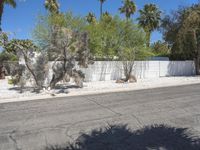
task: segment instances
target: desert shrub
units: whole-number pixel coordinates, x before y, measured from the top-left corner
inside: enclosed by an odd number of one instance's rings
[[[63,81],[68,82],[69,78],[73,78],[76,84],[80,87],[84,86],[83,85],[84,76],[83,73],[75,68],[76,62],[77,60],[79,67],[87,67],[90,62],[91,64],[91,56],[88,44],[89,40],[88,35],[83,29],[85,27],[85,23],[83,19],[79,17],[73,17],[71,13],[62,14],[64,13],[60,13],[56,14],[51,14],[47,16],[40,17],[40,19],[34,31],[34,38],[39,46],[43,47],[43,51],[45,51],[48,55],[50,60],[53,60],[52,68],[53,74],[49,86],[51,89],[55,87],[58,82]]]

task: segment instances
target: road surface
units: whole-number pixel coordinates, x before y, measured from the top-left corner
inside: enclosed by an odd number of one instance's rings
[[[200,131],[200,84],[195,85],[189,85],[185,86],[161,88],[127,92],[115,93],[111,93],[96,95],[61,98],[46,99],[34,101],[0,104],[0,150],[38,150],[43,148],[47,145],[61,144],[72,141],[78,137],[80,133],[88,133],[93,129],[95,129],[109,125],[127,124],[131,128],[135,130],[147,125],[158,124],[166,124],[175,127],[188,127],[194,134],[199,135]]]

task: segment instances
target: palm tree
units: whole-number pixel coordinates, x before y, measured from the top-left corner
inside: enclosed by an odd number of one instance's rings
[[[109,12],[107,11],[102,14],[104,16],[110,16]]]
[[[139,25],[143,28],[146,33],[147,44],[148,48],[150,45],[150,41],[151,33],[159,27],[161,18],[161,12],[158,7],[154,4],[146,4],[142,10],[139,10],[140,16],[138,19],[139,23]]]
[[[133,15],[136,11],[136,7],[135,3],[131,0],[125,0],[123,1],[123,5],[120,9],[119,7],[120,13],[124,13],[126,17],[126,18],[128,22],[128,18],[129,20],[132,14]]]
[[[12,6],[14,9],[16,7],[16,3],[15,0],[0,0],[0,31],[2,31],[1,25],[2,23],[2,17],[4,9],[5,4],[8,5]]]
[[[87,22],[90,24],[95,22],[96,20],[96,19],[95,15],[92,13],[90,11],[86,17]]]
[[[105,23],[110,23],[112,20],[113,19],[109,12],[107,12],[107,11],[103,13],[102,16],[102,21],[107,22]]]
[[[99,0],[100,2],[100,15],[102,18],[103,12],[103,3],[107,0]]]
[[[58,14],[59,12],[59,5],[57,1],[58,0],[45,0],[45,7],[50,13],[54,14]]]

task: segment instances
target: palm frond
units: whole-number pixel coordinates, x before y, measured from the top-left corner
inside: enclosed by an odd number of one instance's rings
[[[5,0],[4,3],[13,7],[14,9],[16,6],[17,5],[15,0]]]

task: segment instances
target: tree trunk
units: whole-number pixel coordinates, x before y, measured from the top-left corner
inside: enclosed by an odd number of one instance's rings
[[[124,72],[125,78],[125,82],[127,82],[129,80],[132,75],[133,68],[134,62],[135,61],[126,61],[124,62],[123,63]]]
[[[0,79],[5,79],[5,71],[3,65],[0,65]]]
[[[150,47],[150,43],[151,33],[150,31],[146,30],[146,43],[147,47]]]
[[[196,75],[200,75],[200,41],[197,39],[199,39],[197,33],[195,29],[193,33],[195,44],[196,42],[196,53],[195,60],[193,61],[195,61]]]
[[[33,77],[38,88],[41,89],[42,87],[38,82],[37,78],[34,72],[30,66],[29,65],[28,59],[26,55],[23,51],[22,49],[22,53],[25,61],[25,64],[27,68]]]
[[[100,17],[102,20],[103,10],[103,3],[101,1],[100,6]]]
[[[55,77],[55,76],[54,74],[50,83],[50,89],[54,89],[56,84],[64,78],[64,74],[60,75],[59,77]]]
[[[200,62],[198,57],[194,59],[195,65],[195,67],[196,75],[200,75]]]
[[[195,60],[196,74],[196,75],[200,75],[200,43],[198,40],[197,42],[197,54]]]
[[[0,32],[2,32],[2,22],[3,8],[3,0],[0,0]]]
[[[50,89],[54,89],[56,85],[59,81],[63,80],[67,71],[66,69],[67,59],[66,60],[67,56],[67,53],[65,49],[64,48],[63,53],[64,56],[62,70],[64,71],[62,73],[58,75],[59,74],[53,74],[52,81],[51,79],[50,85]],[[57,61],[60,57],[58,57],[54,62],[54,63],[52,67],[53,69]]]

